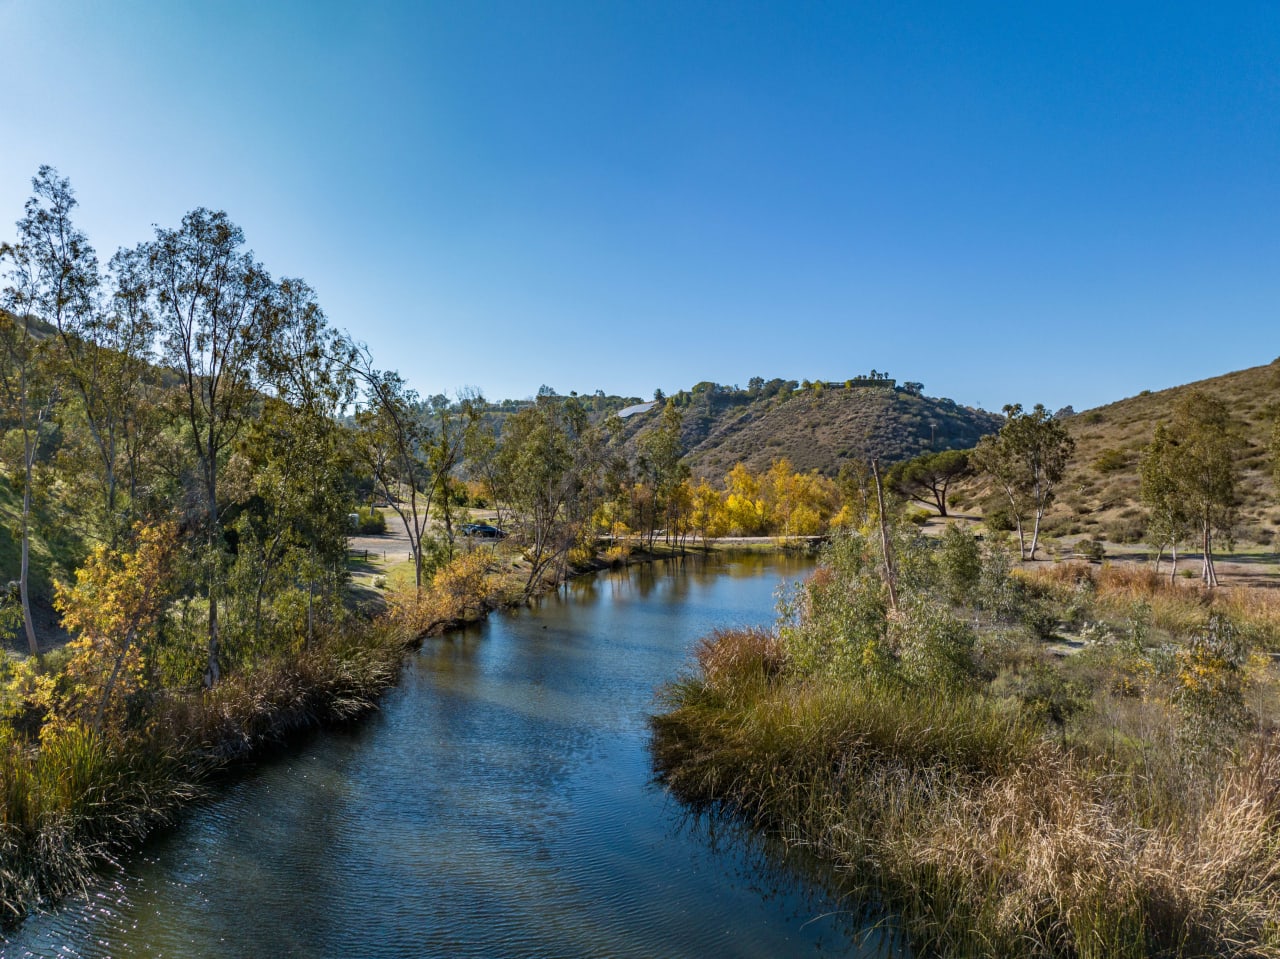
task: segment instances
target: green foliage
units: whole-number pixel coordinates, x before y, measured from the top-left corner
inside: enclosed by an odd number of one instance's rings
[[[948,601],[955,605],[976,605],[983,567],[981,547],[972,532],[953,523],[948,523],[940,539],[937,559],[940,576]]]
[[[385,515],[382,510],[374,507],[361,506],[356,508],[357,516],[356,532],[365,535],[377,535],[385,533],[387,528]]]
[[[1092,465],[1094,469],[1100,473],[1112,473],[1128,468],[1130,461],[1130,456],[1123,451],[1115,448],[1106,448],[1094,459]]]
[[[1073,553],[1090,562],[1101,562],[1106,556],[1104,543],[1086,537],[1078,541],[1073,548]]]
[[[984,437],[973,452],[972,461],[975,468],[989,476],[1004,494],[1018,535],[1020,557],[1035,559],[1042,518],[1052,502],[1075,446],[1075,441],[1061,421],[1052,417],[1042,404],[1037,404],[1030,413],[1025,413],[1019,404],[1005,406],[1006,421],[997,435]],[[1030,544],[1025,543],[1024,518],[1034,522]]]
[[[910,683],[931,691],[941,688],[958,688],[970,684],[975,677],[974,649],[977,636],[972,626],[945,608],[925,597],[916,595],[909,598],[900,615],[890,624],[889,637],[890,647],[895,650],[901,675]]]
[[[1244,699],[1244,673],[1249,653],[1248,644],[1235,625],[1225,618],[1214,615],[1203,632],[1193,637],[1187,647],[1166,658],[1165,663],[1174,684],[1173,700],[1178,706],[1181,718],[1179,729],[1180,739],[1189,756],[1201,761],[1212,761],[1237,744],[1252,717]]]

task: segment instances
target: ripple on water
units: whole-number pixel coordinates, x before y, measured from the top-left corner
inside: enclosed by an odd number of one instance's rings
[[[799,882],[757,836],[704,829],[652,782],[647,724],[655,689],[685,666],[692,643],[711,626],[768,622],[780,571],[803,572],[797,564],[770,565],[757,558],[726,573],[705,572],[691,564],[602,576],[543,603],[426,645],[372,721],[314,738],[298,753],[266,765],[187,816],[182,826],[155,840],[127,869],[56,912],[30,920],[5,947],[2,955],[75,957],[448,956],[786,957],[881,954],[852,944],[851,925],[814,882]]]

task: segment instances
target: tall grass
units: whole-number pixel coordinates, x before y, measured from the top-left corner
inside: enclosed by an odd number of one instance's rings
[[[382,623],[331,633],[293,657],[273,659],[252,670],[233,675],[210,692],[167,692],[157,698],[149,722],[142,728],[97,733],[81,723],[45,726],[38,743],[28,743],[0,726],[0,923],[14,923],[34,904],[52,902],[84,887],[94,870],[113,863],[157,825],[170,821],[184,804],[203,794],[212,776],[229,763],[247,759],[266,745],[282,743],[301,730],[355,716],[375,707],[378,695],[395,682],[402,657],[414,638],[394,623]]]
[[[1052,956],[1075,957],[1280,955],[1280,745],[1267,738],[1204,767],[1191,768],[1157,741],[1107,749],[1068,743],[1046,734],[1040,717],[979,687],[935,692],[867,676],[852,679],[790,675],[779,665],[777,645],[766,632],[734,631],[717,634],[699,647],[700,672],[667,689],[667,712],[653,720],[655,761],[660,774],[682,800],[729,809],[821,852],[846,874],[850,892],[896,908],[908,938],[925,953],[968,956]],[[1141,707],[1146,721],[1157,720],[1160,707],[1116,695],[1113,702]]]
[[[1040,568],[1024,574],[1030,581],[1061,586],[1076,586],[1084,582],[1096,593],[1096,601],[1102,610],[1121,615],[1135,604],[1144,603],[1150,608],[1152,625],[1175,636],[1184,637],[1204,626],[1212,612],[1225,615],[1249,631],[1252,641],[1270,650],[1280,650],[1280,590],[1246,586],[1236,586],[1207,589],[1198,583],[1172,582],[1149,567],[1129,564],[1103,564],[1100,568],[1080,563],[1062,563]]]

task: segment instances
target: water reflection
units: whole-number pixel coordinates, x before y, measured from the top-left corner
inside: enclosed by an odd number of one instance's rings
[[[851,911],[829,896],[821,879],[796,881],[805,868],[761,838],[701,825],[651,781],[647,723],[655,689],[683,668],[693,642],[711,627],[767,622],[780,576],[802,574],[809,566],[803,559],[753,556],[688,560],[603,574],[543,598],[535,608],[502,615],[424,646],[376,717],[348,731],[316,737],[300,751],[257,770],[155,842],[120,876],[104,881],[79,902],[27,922],[4,948],[4,956],[486,956],[755,957],[880,955],[882,936],[861,942]]]

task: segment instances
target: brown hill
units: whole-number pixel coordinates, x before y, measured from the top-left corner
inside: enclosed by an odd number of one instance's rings
[[[877,457],[887,463],[909,458],[925,451],[972,447],[982,435],[999,428],[1001,416],[961,406],[948,399],[933,398],[890,385],[852,386],[825,384],[817,389],[783,389],[770,395],[718,388],[679,394],[674,398],[684,413],[682,440],[692,473],[717,483],[739,461],[754,471],[765,470],[773,460],[786,457],[796,469],[834,475],[849,459]],[[657,420],[662,407],[627,418],[627,435],[632,440]]]
[[[1114,543],[1140,543],[1145,533],[1145,515],[1139,498],[1139,467],[1142,448],[1150,442],[1157,423],[1170,422],[1177,399],[1196,389],[1224,401],[1246,428],[1249,444],[1240,461],[1242,475],[1236,539],[1243,546],[1270,546],[1280,525],[1280,496],[1271,475],[1272,463],[1268,445],[1280,398],[1280,359],[1268,365],[1255,367],[1156,392],[1150,391],[1072,416],[1066,422],[1078,445],[1046,528],[1053,535],[1087,535]],[[977,489],[967,491],[974,501],[980,499]]]

